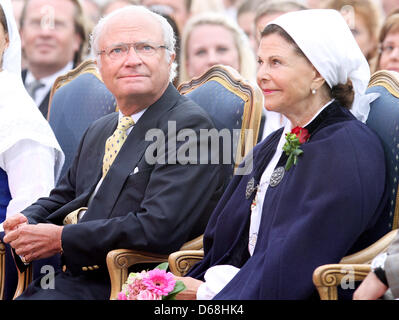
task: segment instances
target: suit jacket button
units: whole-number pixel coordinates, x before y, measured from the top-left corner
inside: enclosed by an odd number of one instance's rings
[[[87,271],[89,269],[86,267],[82,267],[83,272],[84,271]]]
[[[95,270],[99,269],[99,266],[98,265],[94,265],[93,267]]]
[[[91,271],[95,269],[91,266],[88,266],[88,269]]]

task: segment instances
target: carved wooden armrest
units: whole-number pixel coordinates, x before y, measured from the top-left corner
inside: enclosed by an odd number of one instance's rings
[[[111,292],[110,299],[115,300],[123,285],[127,279],[128,275],[128,268],[133,265],[144,263],[162,263],[168,261],[168,255],[156,254],[148,252],[126,249],[117,249],[109,252],[106,259],[108,269],[111,281]],[[195,250],[202,249],[203,245],[203,235],[201,235],[196,238],[185,243],[179,250]]]
[[[111,292],[110,299],[113,300],[117,299],[118,294],[120,291],[128,276],[128,268],[133,265],[137,264],[146,263],[159,263],[166,262],[168,258],[168,255],[157,254],[146,252],[127,249],[118,249],[108,252],[106,260],[108,269],[111,281]]]
[[[203,247],[203,235],[201,235],[196,238],[187,242],[181,247],[179,251],[184,250],[201,250]]]
[[[313,274],[313,282],[317,289],[322,300],[337,300],[337,286],[341,285],[341,283],[345,283],[349,285],[348,282],[353,281],[360,281],[364,279],[370,271],[370,264],[374,257],[387,250],[390,244],[397,235],[398,229],[396,229],[391,231],[370,246],[360,251],[342,258],[339,264],[328,264],[317,267]]]
[[[368,247],[360,251],[342,258],[340,262],[342,264],[370,264],[374,257],[375,257],[379,254],[386,251],[393,240],[396,237],[398,229],[396,229],[391,231],[382,237],[377,241]]]
[[[190,270],[192,266],[198,262],[203,259],[204,254],[203,250],[187,250],[185,251],[178,251],[170,254],[168,259],[170,271],[177,276],[183,276]]]
[[[313,281],[318,291],[321,300],[338,300],[337,288],[341,283],[351,287],[351,282],[353,285],[355,281],[360,281],[364,279],[370,271],[370,265],[364,264],[329,264],[318,267],[314,272],[313,275]]]

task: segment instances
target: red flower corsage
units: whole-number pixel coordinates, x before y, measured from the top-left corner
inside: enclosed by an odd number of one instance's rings
[[[304,150],[301,150],[300,145],[308,141],[310,136],[310,135],[307,129],[297,126],[291,130],[291,133],[286,134],[286,143],[284,144],[283,149],[288,157],[285,167],[285,170],[288,171],[294,163],[295,166],[298,160],[298,156],[302,154]]]

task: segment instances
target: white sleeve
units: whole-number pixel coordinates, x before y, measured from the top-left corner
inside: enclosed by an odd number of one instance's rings
[[[197,296],[197,300],[210,300],[214,298],[231,280],[240,270],[240,269],[230,265],[218,265],[208,269],[205,274],[204,277],[205,282],[198,287]]]
[[[0,165],[7,173],[10,192],[12,199],[7,208],[6,216],[8,217],[13,214],[20,212],[41,197],[48,196],[50,192],[54,187],[54,175],[55,153],[53,148],[45,146],[33,140],[21,140],[3,153],[0,160]]]

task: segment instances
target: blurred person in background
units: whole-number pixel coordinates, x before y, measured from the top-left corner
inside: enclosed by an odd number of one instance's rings
[[[343,15],[349,26],[359,46],[366,58],[369,64],[371,69],[375,69],[375,61],[378,51],[378,36],[381,24],[382,17],[379,8],[373,0],[331,0],[326,4],[325,8],[338,10]]]
[[[399,9],[399,1],[397,0],[381,0],[382,5],[384,12],[386,16],[390,15],[394,10]]]
[[[206,12],[217,12],[222,13],[231,18],[236,21],[236,13],[232,18],[231,15],[232,11],[227,10],[225,5],[225,1],[221,0],[191,0],[190,15],[190,17]]]
[[[57,77],[66,73],[77,65],[82,61],[82,57],[86,52],[87,43],[86,42],[87,36],[85,20],[80,2],[76,0],[27,0],[21,14],[21,24],[20,28],[23,53],[27,64],[27,69],[22,71],[22,76],[24,84],[28,92],[36,103],[45,118],[47,118],[50,92],[52,86]]]
[[[399,9],[392,12],[385,20],[380,32],[379,39],[379,52],[377,58],[375,71],[384,69],[399,72]]]
[[[330,1],[328,0],[305,0],[306,4],[308,7],[309,8],[315,9],[324,8],[327,1]]]
[[[255,31],[254,22],[257,10],[259,4],[265,2],[261,0],[250,0],[242,3],[239,7],[237,11],[237,21],[242,30],[243,30],[249,39],[251,46],[255,53],[257,50],[257,46],[255,38]]]
[[[255,81],[256,73],[256,63],[254,54],[248,39],[236,22],[232,20],[224,14],[207,12],[193,16],[187,23],[184,30],[181,41],[180,72],[180,82],[184,82],[201,75],[211,67],[217,64],[221,64],[230,66],[237,70],[244,78],[251,81]]]
[[[93,28],[97,23],[100,18],[101,14],[101,8],[99,4],[94,0],[80,0],[83,8],[84,13],[88,20],[87,21],[87,27],[89,31],[87,32],[90,33]]]
[[[191,10],[192,0],[141,0],[141,4],[156,12],[159,11],[158,7],[161,6],[164,13],[166,13],[172,17],[178,26],[180,34],[181,33],[187,20],[189,19]]]
[[[132,5],[136,5],[140,4],[140,0],[107,0],[103,5],[101,9],[101,15],[104,16],[105,16],[111,12],[116,10],[125,6]]]
[[[279,0],[273,0],[271,1],[265,1],[260,4],[256,10],[256,14],[254,19],[256,44],[259,46],[260,40],[260,35],[263,30],[268,23],[283,14],[288,12],[307,9],[307,6],[303,5],[301,2],[293,0],[289,1]]]

